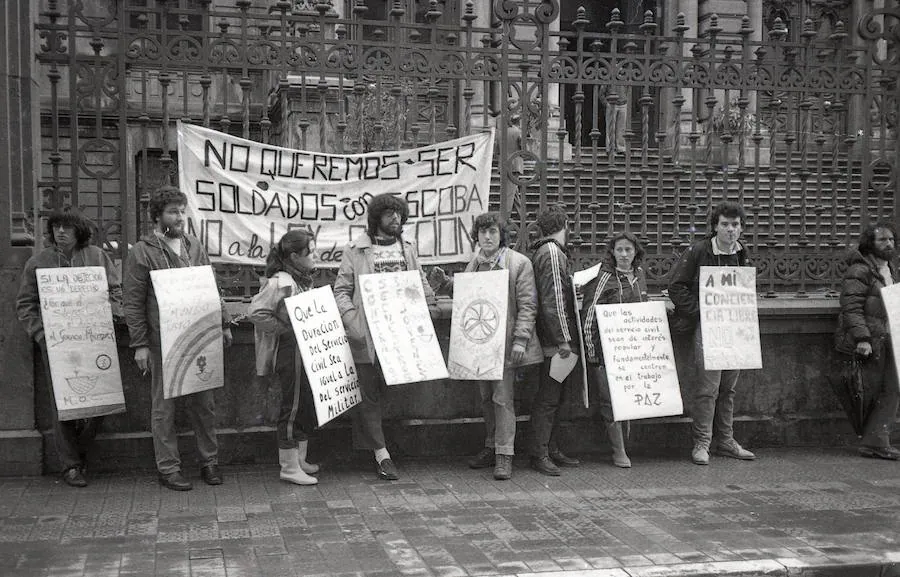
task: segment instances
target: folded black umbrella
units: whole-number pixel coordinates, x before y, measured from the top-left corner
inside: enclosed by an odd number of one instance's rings
[[[854,356],[850,359],[840,361],[838,369],[830,380],[831,387],[848,417],[854,430],[858,436],[862,436],[864,426],[870,411],[870,403],[866,401],[863,365],[864,361]]]

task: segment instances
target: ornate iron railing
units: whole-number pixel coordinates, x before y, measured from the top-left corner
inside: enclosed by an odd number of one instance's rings
[[[38,29],[40,34],[42,149],[41,201],[45,208],[65,204],[81,205],[97,223],[99,240],[111,249],[124,250],[146,226],[143,204],[153,186],[174,176],[174,121],[183,120],[266,142],[316,150],[342,151],[409,147],[507,124],[518,115],[527,146],[519,151],[509,129],[498,130],[498,207],[510,214],[515,191],[524,199],[523,213],[512,215],[524,225],[548,202],[564,201],[574,215],[574,239],[580,263],[598,259],[608,234],[621,228],[637,232],[646,244],[651,285],[662,286],[677,254],[705,230],[704,217],[710,205],[725,197],[741,200],[748,209],[745,238],[755,254],[764,291],[805,294],[833,288],[840,275],[842,253],[863,220],[895,217],[900,156],[897,140],[900,7],[872,11],[853,23],[807,19],[795,42],[779,19],[767,30],[746,18],[728,30],[712,15],[698,32],[680,15],[659,19],[652,13],[630,28],[615,10],[607,23],[591,22],[583,9],[571,21],[561,22],[559,0],[461,0],[448,12],[443,1],[387,0],[386,20],[366,18],[375,1],[123,0],[113,3],[42,0]],[[608,85],[623,87],[632,109],[624,153],[609,156],[604,149],[602,108],[617,101],[601,92]],[[233,296],[248,296],[257,282],[254,270],[221,268]],[[515,157],[524,159],[524,172],[513,171]]]

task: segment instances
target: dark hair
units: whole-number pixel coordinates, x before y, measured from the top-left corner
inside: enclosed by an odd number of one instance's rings
[[[367,232],[370,237],[374,237],[377,234],[380,221],[383,214],[388,211],[396,211],[400,216],[401,226],[407,222],[409,214],[409,210],[407,202],[402,198],[389,193],[383,193],[373,197],[368,203],[367,212]]]
[[[509,225],[507,220],[501,218],[499,212],[487,212],[476,217],[473,223],[471,235],[473,242],[478,242],[478,235],[481,230],[496,226],[499,228],[500,234],[499,246],[504,247],[508,245]]]
[[[723,216],[727,218],[739,218],[742,226],[745,224],[745,212],[743,206],[737,202],[725,200],[716,205],[710,213],[708,224],[708,235],[710,238],[716,235],[716,229],[719,221],[719,217]]]
[[[272,249],[267,258],[265,269],[265,276],[270,277],[279,272],[286,271],[285,262],[289,260],[291,254],[309,252],[310,243],[314,241],[314,235],[310,229],[294,229],[285,233]]]
[[[88,220],[76,209],[67,206],[66,208],[54,210],[48,217],[47,225],[50,242],[56,246],[56,240],[54,234],[54,227],[63,226],[69,226],[73,227],[75,232],[76,245],[79,249],[87,246],[93,234],[93,231]]]
[[[632,267],[635,271],[641,265],[645,252],[637,236],[630,232],[625,231],[613,235],[607,245],[607,251],[606,256],[610,264],[614,267],[616,262],[614,251],[616,243],[621,240],[626,240],[632,243],[635,249],[635,255],[632,263]]]
[[[158,189],[151,195],[148,206],[148,212],[152,222],[156,223],[166,207],[171,204],[187,205],[187,196],[176,187],[172,186],[163,186]]]
[[[568,220],[568,216],[563,205],[559,204],[552,204],[538,215],[535,223],[537,226],[542,236],[548,236],[556,233],[566,228]]]
[[[877,231],[881,229],[890,231],[894,236],[896,243],[897,235],[896,227],[893,224],[886,221],[879,221],[874,223],[870,223],[862,229],[859,237],[858,248],[859,252],[864,255],[871,254],[875,248],[875,236]]]

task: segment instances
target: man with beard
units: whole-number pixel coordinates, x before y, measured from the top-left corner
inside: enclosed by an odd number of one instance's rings
[[[895,252],[896,232],[892,224],[880,222],[865,227],[860,236],[858,248],[850,253],[840,296],[841,309],[835,339],[838,362],[850,362],[854,357],[861,359],[866,402],[870,399],[872,408],[865,422],[859,452],[863,457],[900,460],[900,450],[891,446],[891,436],[900,400],[900,394],[886,312],[880,289],[900,281],[894,260]]]
[[[559,407],[565,396],[565,386],[550,376],[551,361],[556,354],[565,359],[573,354],[573,347],[577,350],[577,327],[567,249],[568,223],[564,207],[556,205],[541,212],[537,217],[536,224],[542,236],[533,247],[532,262],[537,286],[538,306],[537,330],[544,353],[544,360],[538,389],[532,404],[531,419],[532,438],[531,467],[544,475],[556,476],[560,474],[560,466],[574,467],[579,465],[579,460],[564,455],[559,448]]]
[[[171,490],[183,491],[192,490],[192,484],[183,476],[174,421],[176,399],[164,399],[159,309],[150,274],[152,270],[209,265],[209,258],[199,239],[185,233],[186,196],[177,188],[166,186],[156,191],[150,199],[148,211],[154,226],[153,231],[138,241],[130,251],[124,266],[124,312],[130,335],[130,346],[134,351],[135,361],[142,373],[151,375],[151,424],[155,455],[160,484]],[[201,477],[208,485],[219,485],[223,481],[218,467],[214,399],[213,389],[186,395],[189,400],[188,409],[197,443],[201,466]],[[227,315],[223,305],[223,330],[224,346],[230,346],[232,338]]]
[[[387,449],[382,426],[382,402],[388,390],[377,358],[373,340],[367,324],[359,281],[363,274],[420,270],[415,242],[402,236],[402,227],[407,220],[409,212],[406,200],[386,193],[371,198],[367,208],[367,230],[349,243],[345,248],[333,290],[351,348],[360,384],[362,400],[353,413],[353,436],[355,448],[374,451],[377,477],[387,480],[399,480],[399,473]],[[438,314],[433,291],[423,275],[422,282],[426,300],[433,319]]]
[[[694,447],[692,453],[692,461],[698,465],[708,465],[714,429],[719,438],[714,452],[720,455],[742,460],[755,460],[755,455],[741,446],[733,437],[733,407],[740,370],[705,370],[702,333],[698,326],[700,320],[699,283],[701,266],[748,266],[747,250],[739,240],[746,214],[740,204],[730,201],[722,201],[711,211],[707,238],[696,243],[687,249],[681,257],[673,272],[669,287],[669,295],[675,306],[675,314],[679,321],[690,326],[694,343],[694,353],[698,380],[694,393],[692,410]]]

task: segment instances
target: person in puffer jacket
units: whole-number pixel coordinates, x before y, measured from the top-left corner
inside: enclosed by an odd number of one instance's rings
[[[840,311],[835,340],[838,361],[850,361],[854,356],[863,360],[862,368],[866,399],[873,399],[872,408],[865,422],[859,452],[863,457],[900,460],[900,450],[891,446],[891,436],[900,400],[900,389],[891,342],[887,314],[880,290],[900,281],[895,261],[896,231],[891,223],[881,222],[867,226],[861,233],[858,248],[850,253],[840,295]]]
[[[309,381],[298,347],[284,299],[306,291],[312,288],[315,265],[315,240],[311,230],[295,229],[285,233],[267,257],[265,272],[266,278],[250,305],[248,315],[254,326],[257,376],[261,378],[274,377],[281,389],[281,398],[276,430],[282,480],[299,485],[314,485],[319,481],[312,475],[319,471],[319,466],[307,462],[309,437],[316,425],[315,406]]]

